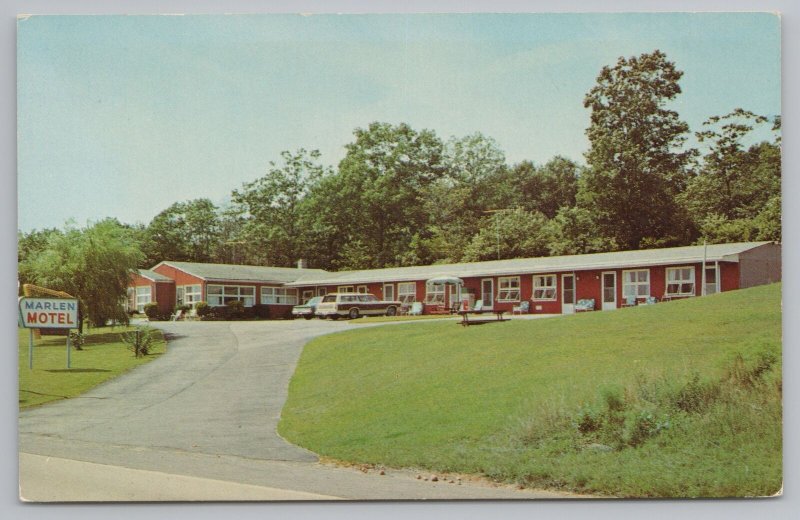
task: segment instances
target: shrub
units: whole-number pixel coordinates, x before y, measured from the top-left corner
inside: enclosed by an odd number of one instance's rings
[[[185,304],[183,305],[177,305],[174,310],[176,313],[180,311],[187,312],[191,310],[191,305],[187,305]]]
[[[243,302],[239,300],[233,300],[226,306],[225,310],[226,318],[232,320],[242,320],[245,316],[245,310]]]
[[[148,319],[156,321],[160,319],[161,317],[157,302],[152,302],[144,305],[144,312]]]
[[[270,312],[269,306],[261,304],[257,304],[252,308],[254,313],[254,314],[257,319],[270,319]]]
[[[122,333],[121,336],[122,341],[128,345],[128,349],[132,351],[135,357],[140,357],[147,356],[153,345],[154,340],[153,335],[154,329],[147,327],[142,327],[134,330]]]
[[[85,335],[77,331],[70,331],[69,334],[70,342],[73,348],[79,351],[83,350],[83,346],[86,340]]]
[[[208,317],[213,313],[213,309],[205,302],[202,301],[195,304],[196,315],[202,319],[206,319]]]

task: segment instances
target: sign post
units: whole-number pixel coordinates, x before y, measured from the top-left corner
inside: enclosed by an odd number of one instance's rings
[[[78,299],[19,297],[19,320],[22,326],[30,329],[29,350],[29,369],[33,369],[33,329],[40,328],[46,328],[67,329],[67,368],[70,368],[70,344],[69,329],[76,328],[78,321]]]

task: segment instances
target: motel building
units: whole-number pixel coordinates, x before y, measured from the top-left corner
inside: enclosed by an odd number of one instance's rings
[[[484,310],[519,311],[525,301],[528,314],[567,314],[575,312],[577,302],[593,304],[591,310],[606,311],[627,306],[706,295],[781,281],[781,249],[779,244],[768,242],[747,242],[592,254],[334,272],[305,268],[302,260],[296,268],[286,268],[163,261],[151,269],[134,273],[128,292],[128,308],[141,311],[146,303],[157,302],[161,313],[169,314],[179,305],[192,305],[204,300],[211,307],[223,306],[238,299],[248,308],[258,304],[269,306],[270,317],[289,316],[291,307],[312,297],[334,292],[371,293],[380,299],[401,301],[405,308],[422,301],[426,314],[439,312],[467,299],[471,306],[480,299]],[[427,284],[436,277],[454,277],[463,280],[463,286]]]

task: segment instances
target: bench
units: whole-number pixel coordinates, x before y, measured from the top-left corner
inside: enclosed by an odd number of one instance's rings
[[[504,319],[503,316],[506,312],[505,310],[462,310],[457,313],[462,316],[462,320],[458,323],[464,326],[475,325],[490,322],[497,322],[508,321],[508,319]],[[496,319],[490,319],[474,320],[470,321],[469,316],[471,314],[495,314]]]

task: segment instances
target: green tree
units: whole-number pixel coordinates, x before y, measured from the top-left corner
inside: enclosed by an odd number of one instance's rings
[[[132,230],[121,225],[114,219],[105,219],[81,230],[70,226],[60,233],[54,233],[49,237],[46,247],[22,263],[34,284],[75,295],[80,301],[82,312],[94,326],[103,326],[109,320],[126,321],[127,317],[123,310],[122,304],[125,300],[130,277],[143,257]]]
[[[61,234],[60,230],[53,228],[40,230],[33,230],[28,233],[18,231],[17,238],[18,262],[18,268],[19,294],[21,295],[22,285],[28,283],[33,283],[29,272],[31,260],[35,258],[45,250],[49,242],[53,237]]]
[[[698,141],[710,144],[702,158],[702,163],[696,174],[689,182],[686,190],[680,197],[680,201],[705,238],[712,241],[780,240],[780,210],[781,164],[780,135],[776,136],[774,142],[762,142],[746,146],[745,141],[751,141],[754,130],[769,123],[769,118],[738,108],[726,115],[710,117],[704,124],[704,130],[697,133]],[[780,121],[776,117],[771,128],[777,132],[780,128]]]
[[[587,132],[591,147],[586,156],[589,168],[583,175],[578,194],[578,204],[591,214],[600,236],[621,249],[635,249],[652,245],[667,245],[686,242],[689,238],[683,216],[675,201],[675,196],[683,190],[686,180],[686,167],[694,152],[681,150],[689,128],[667,104],[682,92],[678,83],[683,73],[661,52],[657,50],[637,57],[620,58],[614,66],[603,67],[597,79],[597,83],[586,95],[583,105],[591,110],[591,122]]]
[[[464,255],[463,261],[477,261],[516,258],[548,256],[553,236],[551,227],[543,214],[536,212],[528,212],[518,208],[513,210],[499,211],[482,219],[480,229],[467,246]]]
[[[320,154],[317,150],[308,151],[300,149],[293,153],[286,151],[281,152],[282,164],[270,163],[270,167],[264,176],[233,192],[231,201],[239,207],[242,224],[239,240],[243,243],[249,263],[279,266],[292,266],[298,259],[306,257],[307,242],[304,209],[305,200],[314,187],[326,176],[330,175],[330,169],[319,164]]]
[[[528,211],[539,211],[549,218],[554,218],[561,208],[575,206],[581,167],[571,160],[560,156],[556,156],[538,169],[531,161],[523,161],[512,168],[510,176],[511,192],[515,205],[523,208]]]
[[[430,130],[415,131],[405,123],[396,125],[374,122],[365,129],[359,128],[354,131],[355,141],[346,145],[347,152],[339,165],[338,172],[322,190],[314,194],[326,193],[333,196],[324,201],[317,200],[314,205],[326,204],[328,209],[324,214],[326,224],[335,226],[335,239],[342,249],[358,243],[360,251],[358,255],[339,256],[334,267],[343,269],[370,268],[401,265],[416,233],[427,228],[430,218],[422,209],[423,201],[428,188],[445,174],[442,141]]]

